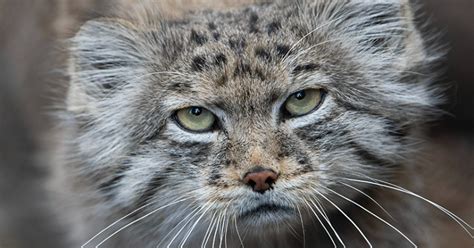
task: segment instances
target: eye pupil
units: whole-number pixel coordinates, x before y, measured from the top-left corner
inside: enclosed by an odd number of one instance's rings
[[[301,91],[296,93],[294,94],[296,95],[294,95],[297,100],[303,100],[306,96],[306,95],[305,91]]]
[[[196,116],[198,116],[202,114],[202,108],[198,107],[193,107],[190,109],[190,113]]]

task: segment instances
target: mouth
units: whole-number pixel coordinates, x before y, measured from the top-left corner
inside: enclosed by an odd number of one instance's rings
[[[267,219],[270,220],[274,220],[274,221],[288,215],[292,214],[293,210],[292,208],[285,206],[273,204],[263,204],[256,207],[252,208],[249,209],[240,213],[239,217],[240,219],[253,220],[263,220]]]

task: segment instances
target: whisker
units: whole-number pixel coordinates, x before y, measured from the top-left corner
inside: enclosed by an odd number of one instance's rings
[[[376,179],[370,179],[377,181],[388,184],[389,185],[385,185],[380,183],[370,181],[355,179],[347,178],[343,178],[343,179],[355,182],[364,183],[378,186],[390,189],[410,195],[422,200],[428,203],[444,213],[461,226],[467,233],[471,238],[474,238],[474,236],[468,229],[474,230],[472,226],[471,226],[465,221],[456,215],[440,205],[419,195],[400,186],[386,182]]]
[[[391,214],[382,206],[374,199],[370,196],[361,190],[351,185],[345,184],[347,183],[340,182],[340,184],[344,185],[352,189],[365,196],[373,202],[383,211],[393,220],[395,220]]]
[[[242,248],[244,248],[245,247],[241,236],[238,228],[237,219],[235,214],[234,216],[234,222],[237,235]]]
[[[335,248],[337,247],[337,246],[332,236],[326,227],[321,220],[317,214],[314,210],[306,200],[307,199],[303,199],[305,203],[313,214],[314,214],[321,225],[329,237]]]
[[[303,247],[306,248],[306,236],[304,224],[302,215],[300,209],[296,203],[295,207],[296,206],[300,219],[301,226],[303,238]]]
[[[213,203],[210,203],[208,208],[204,211],[203,212],[195,222],[191,228],[186,235],[183,241],[181,242],[180,247],[181,248],[185,247],[184,246],[184,245],[188,239],[195,228],[199,222],[204,216],[207,212],[212,206]]]
[[[170,247],[174,241],[186,227],[193,219],[195,217],[201,214],[204,210],[202,206],[200,207],[198,207],[198,211],[196,211],[178,231],[173,237],[169,243],[168,242],[167,248],[171,248]]]
[[[230,220],[230,216],[227,217],[227,222],[225,230],[225,235],[224,239],[225,247],[226,248],[228,247],[227,240],[227,235],[228,231],[229,223],[231,219]],[[229,203],[227,207],[226,206],[226,210],[227,212],[227,208],[231,205]]]
[[[183,224],[184,224],[184,222],[188,221],[189,218],[192,218],[192,215],[199,211],[201,209],[196,207],[191,210],[191,212],[184,217],[181,221],[177,223],[175,227],[174,227],[164,236],[160,242],[156,247],[161,247],[161,244],[166,241],[167,238],[177,229]]]
[[[224,236],[225,234],[224,235],[224,231],[226,224],[225,224],[227,217],[226,219],[227,208],[228,207],[226,207],[223,212],[223,218],[222,225],[220,231],[220,237],[219,244],[219,248],[221,248],[221,247],[223,243]]]
[[[322,216],[326,222],[327,222],[331,229],[334,233],[339,242],[341,243],[343,247],[346,247],[340,236],[336,230],[333,226],[332,223],[329,218],[326,214],[323,208],[319,203],[320,202],[316,200],[318,199],[315,199],[318,205],[318,206],[310,199],[309,199],[310,201],[316,209]]]
[[[216,243],[216,239],[219,228],[220,222],[222,217],[222,213],[220,213],[218,217],[217,224],[216,222],[216,227],[214,233],[212,245],[212,248],[214,248]]]
[[[103,233],[117,224],[123,220],[131,216],[145,208],[153,204],[154,204],[154,202],[150,202],[150,203],[144,205],[131,212],[128,214],[117,220],[103,229],[95,235],[85,243],[80,247],[83,248],[86,246]]]
[[[377,215],[372,212],[359,204],[356,202],[331,189],[327,187],[321,186],[322,187],[331,192],[348,201],[362,209],[366,212],[373,216],[387,225],[397,232],[402,236],[415,247],[417,247],[417,245],[409,238],[402,232],[391,224]]]
[[[214,212],[214,213],[210,221],[209,226],[207,229],[201,245],[201,248],[205,248],[206,247],[212,233],[212,231],[215,225],[217,220],[216,218],[217,212]]]
[[[357,230],[365,240],[368,243],[369,247],[373,247],[369,240],[368,239],[356,223],[341,209],[334,203],[325,196],[318,191],[313,188],[313,189],[316,193],[322,197],[337,209],[340,213],[344,215],[344,217],[350,221],[351,223]]]
[[[133,221],[122,227],[110,235],[108,236],[97,245],[96,248],[103,244],[111,238],[120,232],[129,227],[144,219],[161,210],[170,206],[172,206],[182,202],[190,199],[190,197],[182,199],[181,199],[165,205],[156,209],[145,215]]]

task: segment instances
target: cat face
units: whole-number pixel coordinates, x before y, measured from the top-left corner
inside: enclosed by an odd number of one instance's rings
[[[411,130],[427,118],[428,111],[436,102],[427,83],[430,79],[419,73],[434,59],[428,55],[414,26],[408,4],[395,1],[381,2],[361,1],[309,1],[293,4],[282,1],[226,12],[199,12],[180,20],[157,21],[157,16],[140,17],[149,21],[102,20],[87,22],[71,43],[71,86],[68,101],[68,108],[78,126],[73,140],[76,154],[84,162],[82,170],[98,176],[97,191],[113,209],[135,209],[146,205],[145,212],[171,204],[176,211],[147,221],[173,222],[187,217],[215,223],[218,218],[256,228],[300,220],[300,209],[318,209],[319,203],[334,210],[336,200],[331,192],[337,190],[350,198],[359,193],[344,186],[344,178],[388,176],[403,164],[410,141]]]

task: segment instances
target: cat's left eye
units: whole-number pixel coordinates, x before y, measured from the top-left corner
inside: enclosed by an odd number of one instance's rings
[[[206,109],[201,107],[191,107],[183,109],[177,111],[175,117],[176,115],[176,120],[181,127],[190,131],[197,132],[206,132],[211,130],[215,126],[216,119],[213,113]]]
[[[286,101],[284,107],[287,113],[289,113],[290,117],[297,117],[309,114],[311,112],[315,109],[321,104],[323,97],[323,91],[320,89],[309,89],[305,90],[299,91],[290,96]]]

